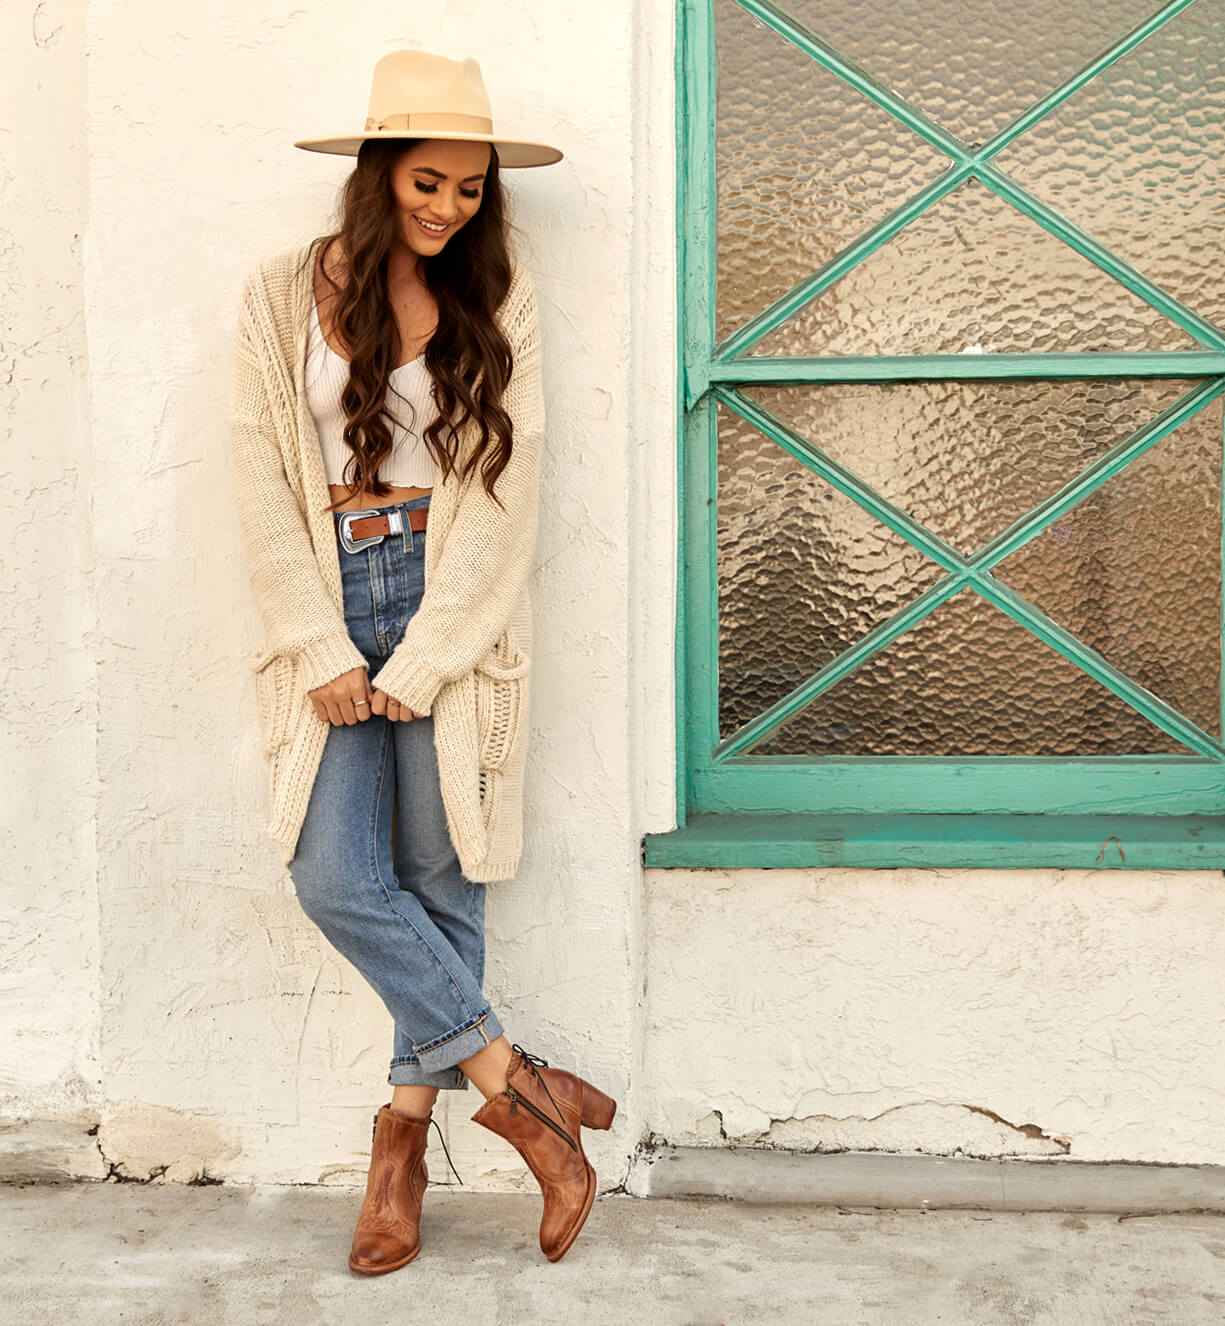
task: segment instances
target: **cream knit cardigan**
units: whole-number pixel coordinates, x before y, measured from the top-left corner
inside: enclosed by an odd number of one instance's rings
[[[449,830],[463,872],[477,882],[511,878],[517,870],[522,850],[522,791],[527,739],[532,616],[527,584],[536,542],[539,467],[544,415],[536,299],[530,274],[516,261],[511,286],[497,314],[515,357],[503,404],[514,424],[511,459],[494,484],[505,511],[486,494],[478,465],[466,481],[439,475],[431,496],[424,551],[425,594],[396,648],[369,681],[419,714],[432,714],[441,787]],[[313,294],[311,265],[297,277],[309,246],[302,245],[264,259],[245,281],[238,320],[229,415],[234,485],[251,588],[263,623],[263,647],[251,657],[270,783],[271,818],[266,831],[280,846],[284,864],[291,862],[331,724],[317,715],[306,693],[366,661],[349,636],[344,619],[340,557],[318,436],[305,398],[304,373]],[[459,469],[480,439],[471,420],[460,429]]]

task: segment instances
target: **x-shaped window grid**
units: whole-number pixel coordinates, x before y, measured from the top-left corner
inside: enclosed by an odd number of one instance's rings
[[[768,0],[734,1],[950,158],[953,166],[706,355],[691,336],[686,361],[686,405],[690,409],[708,393],[944,568],[947,575],[813,674],[809,679],[713,747],[713,764],[744,754],[825,691],[965,587],[971,588],[1189,749],[1212,760],[1225,762],[1225,745],[1123,672],[991,574],[990,570],[1225,392],[1225,332],[1203,319],[1000,171],[989,160],[1196,0],[1173,0],[984,144],[967,145],[840,54]],[[1151,376],[1203,377],[1208,377],[969,557],[875,492],[857,476],[737,390],[736,384],[951,378]],[[742,357],[751,347],[866,258],[930,206],[972,177],[1076,250],[1209,348],[1203,352],[1124,354],[1021,354],[906,356]],[[698,143],[699,169],[709,167],[709,139]],[[713,312],[713,289],[702,293],[700,315]],[[699,0],[698,28],[710,20],[709,0]]]

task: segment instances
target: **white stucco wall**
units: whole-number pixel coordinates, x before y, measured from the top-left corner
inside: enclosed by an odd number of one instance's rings
[[[22,560],[5,639],[21,713],[8,709],[15,796],[7,801],[6,958],[5,1118],[99,1125],[96,1147],[129,1174],[360,1181],[372,1110],[386,1098],[391,1019],[358,975],[304,918],[263,826],[265,778],[245,657],[258,638],[232,503],[225,412],[238,289],[256,259],[325,229],[349,161],[294,150],[293,137],[363,120],[372,63],[387,50],[408,44],[481,59],[499,126],[560,143],[568,158],[555,169],[508,174],[520,251],[535,273],[541,303],[550,427],[535,587],[537,630],[527,856],[515,882],[490,888],[488,990],[513,1038],[608,1085],[624,1106],[634,1031],[632,890],[638,883],[628,775],[627,445],[630,428],[633,286],[632,13],[628,7],[467,3],[431,8],[427,22],[386,4],[170,8],[145,0],[92,0],[87,6],[21,5],[4,10],[6,47],[21,78],[6,99],[4,217],[15,238],[2,254],[5,291],[22,316],[4,356],[15,478],[7,500],[40,541]],[[473,1088],[440,1110],[466,1182],[483,1163],[519,1171],[518,1155],[467,1119],[481,1099]],[[626,1131],[589,1148],[604,1169],[625,1165]]]
[[[764,1146],[810,1151],[873,1150],[971,1156],[1065,1156],[1070,1160],[1224,1164],[1221,957],[1225,944],[1225,898],[1220,871],[838,870],[649,871],[648,1003],[651,1010],[641,1109],[655,1131],[677,1144]]]
[[[0,82],[0,444],[3,516],[0,557],[3,569],[4,757],[0,762],[0,830],[3,846],[0,898],[0,1117],[92,1114],[99,1096],[98,917],[95,841],[97,708],[95,660],[100,641],[94,594],[98,574],[88,527],[91,458],[87,421],[89,374],[81,282],[87,199],[83,129],[85,71],[83,15],[75,4],[16,3],[0,6],[0,39],[5,76]]]
[[[585,1135],[603,1187],[618,1183],[639,1140],[1197,1162],[1221,1161],[1218,963],[1222,928],[1220,872],[642,871],[640,835],[674,824],[675,340],[671,4],[589,7],[544,0],[455,0],[421,20],[391,4],[249,5],[209,0],[190,10],[145,0],[21,1],[0,11],[12,79],[0,94],[0,280],[9,309],[0,343],[0,397],[9,468],[8,596],[4,896],[0,927],[0,1148],[59,1138],[69,1173],[281,1181],[362,1182],[372,1112],[383,1100],[392,1025],[379,1000],[304,917],[263,826],[264,772],[245,657],[258,638],[232,505],[224,415],[237,291],[255,259],[328,228],[337,187],[352,162],[293,150],[292,138],[361,119],[373,60],[401,44],[480,58],[499,123],[562,145],[564,163],[508,176],[521,249],[540,290],[549,424],[534,591],[536,647],[524,862],[516,881],[489,886],[487,992],[514,1039],[608,1088],[621,1104],[614,1132]],[[517,1154],[468,1119],[481,1101],[476,1090],[441,1093],[438,1114],[464,1182],[475,1188],[523,1182]]]
[[[528,854],[514,883],[489,892],[487,989],[512,1037],[622,1089],[632,1013],[626,933],[632,861],[625,748],[625,435],[631,231],[630,12],[612,6],[594,13],[558,3],[434,6],[426,23],[382,2],[301,8],[210,3],[191,12],[131,1],[89,4],[91,209],[88,320],[97,363],[92,413],[98,553],[109,569],[98,595],[104,633],[101,834],[104,1053],[103,1150],[155,1164],[192,1139],[174,1163],[231,1178],[356,1180],[364,1170],[371,1111],[389,1097],[390,1018],[362,979],[302,917],[289,880],[262,834],[264,779],[249,682],[235,666],[258,637],[240,558],[222,405],[240,279],[260,255],[324,230],[351,160],[296,151],[292,138],[363,120],[373,60],[400,44],[480,57],[498,124],[558,142],[568,154],[563,166],[510,176],[521,252],[537,277],[546,346],[550,430],[534,594],[539,606]],[[466,1183],[482,1163],[519,1170],[519,1156],[467,1119],[481,1101],[473,1088],[439,1110]],[[173,705],[151,716],[148,689],[167,693]],[[601,668],[591,668],[594,639],[609,645]],[[624,1136],[601,1140],[606,1155],[625,1145]],[[597,63],[574,58],[588,47],[602,52]]]

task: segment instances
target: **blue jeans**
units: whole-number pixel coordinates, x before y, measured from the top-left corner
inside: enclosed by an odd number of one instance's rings
[[[382,999],[395,1023],[388,1082],[467,1090],[468,1080],[458,1064],[504,1033],[483,992],[485,884],[465,877],[450,837],[440,787],[432,715],[401,722],[374,714],[351,725],[331,725],[290,871],[301,906],[334,947],[354,965]],[[373,675],[393,650],[423,597],[425,532],[406,529],[350,554],[338,541],[347,628]],[[377,510],[428,507],[430,494]]]

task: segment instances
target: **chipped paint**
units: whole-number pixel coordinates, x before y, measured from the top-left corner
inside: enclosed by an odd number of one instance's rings
[[[1225,898],[1217,871],[836,870],[646,871],[649,964],[642,1110],[653,1131],[673,1146],[743,1146],[826,1152],[854,1150],[988,1158],[1014,1156],[1177,1164],[1221,1164],[1225,1151],[1217,1122],[1225,1097],[1225,1065],[1202,1049],[1220,1039],[1219,955],[1225,945]]]

